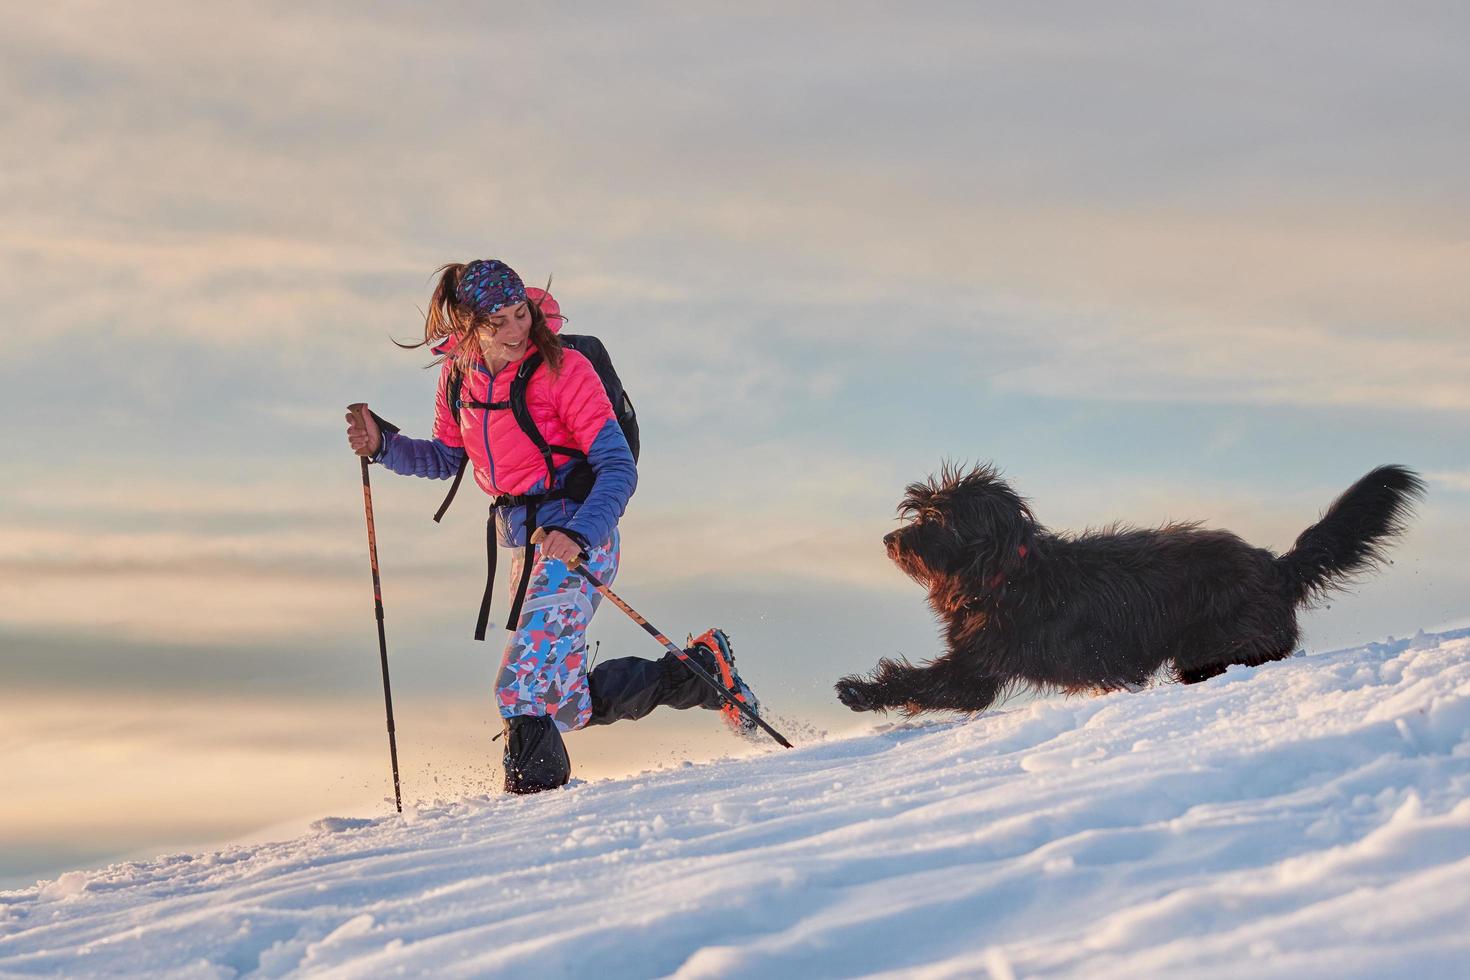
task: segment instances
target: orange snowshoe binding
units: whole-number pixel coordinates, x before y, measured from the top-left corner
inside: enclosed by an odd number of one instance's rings
[[[716,669],[712,673],[733,698],[743,703],[754,713],[759,714],[760,706],[756,697],[735,669],[735,660],[728,636],[719,628],[713,628],[690,640],[685,650],[702,649],[714,662]],[[727,702],[723,702],[718,709],[726,723],[736,734],[747,737],[752,736],[757,730],[756,724],[740,710]]]

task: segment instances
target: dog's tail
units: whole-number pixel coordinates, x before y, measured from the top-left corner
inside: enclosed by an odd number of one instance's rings
[[[1389,543],[1405,531],[1416,502],[1425,495],[1426,484],[1414,471],[1400,465],[1385,465],[1372,470],[1335,500],[1320,519],[1300,535],[1291,550],[1276,560],[1285,577],[1293,600],[1298,603],[1320,600],[1335,590],[1350,585],[1354,577],[1386,562]]]

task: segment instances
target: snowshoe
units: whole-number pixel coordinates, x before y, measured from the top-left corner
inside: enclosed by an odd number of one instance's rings
[[[745,704],[752,712],[759,714],[760,706],[757,698],[735,669],[735,660],[728,636],[719,628],[713,628],[696,638],[690,640],[687,649],[704,651],[715,664],[714,676],[735,699]],[[756,733],[757,727],[754,721],[734,706],[722,700],[719,710],[727,725],[738,735],[749,737]]]

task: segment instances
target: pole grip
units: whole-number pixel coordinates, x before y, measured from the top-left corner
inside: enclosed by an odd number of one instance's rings
[[[586,551],[579,549],[578,555],[565,562],[569,570],[576,569],[586,562],[590,561],[590,557]],[[538,526],[532,534],[530,541],[531,545],[538,545],[550,534],[545,527]]]
[[[356,416],[358,420],[365,428],[369,417],[376,423],[380,433],[380,440],[383,435],[390,433],[396,434],[400,432],[400,428],[384,419],[375,412],[371,411],[365,402],[352,403],[347,406],[349,412]]]

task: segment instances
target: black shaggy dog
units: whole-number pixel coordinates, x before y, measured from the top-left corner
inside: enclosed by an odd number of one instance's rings
[[[1165,663],[1180,682],[1195,683],[1221,673],[1231,664],[1256,665],[1290,656],[1298,641],[1297,609],[1386,560],[1386,547],[1403,529],[1426,486],[1409,468],[1379,466],[1353,485],[1281,556],[1252,546],[1228,531],[1201,528],[1196,522],[1143,530],[1118,526],[1071,536],[1050,533],[1035,520],[1027,504],[988,465],[963,472],[947,465],[937,479],[910,485],[898,510],[910,523],[884,537],[889,557],[928,591],[930,605],[943,622],[949,652],[924,666],[883,658],[869,676],[845,676],[835,685],[840,700],[855,711],[981,711],[1015,685],[1101,691],[1141,686]]]

